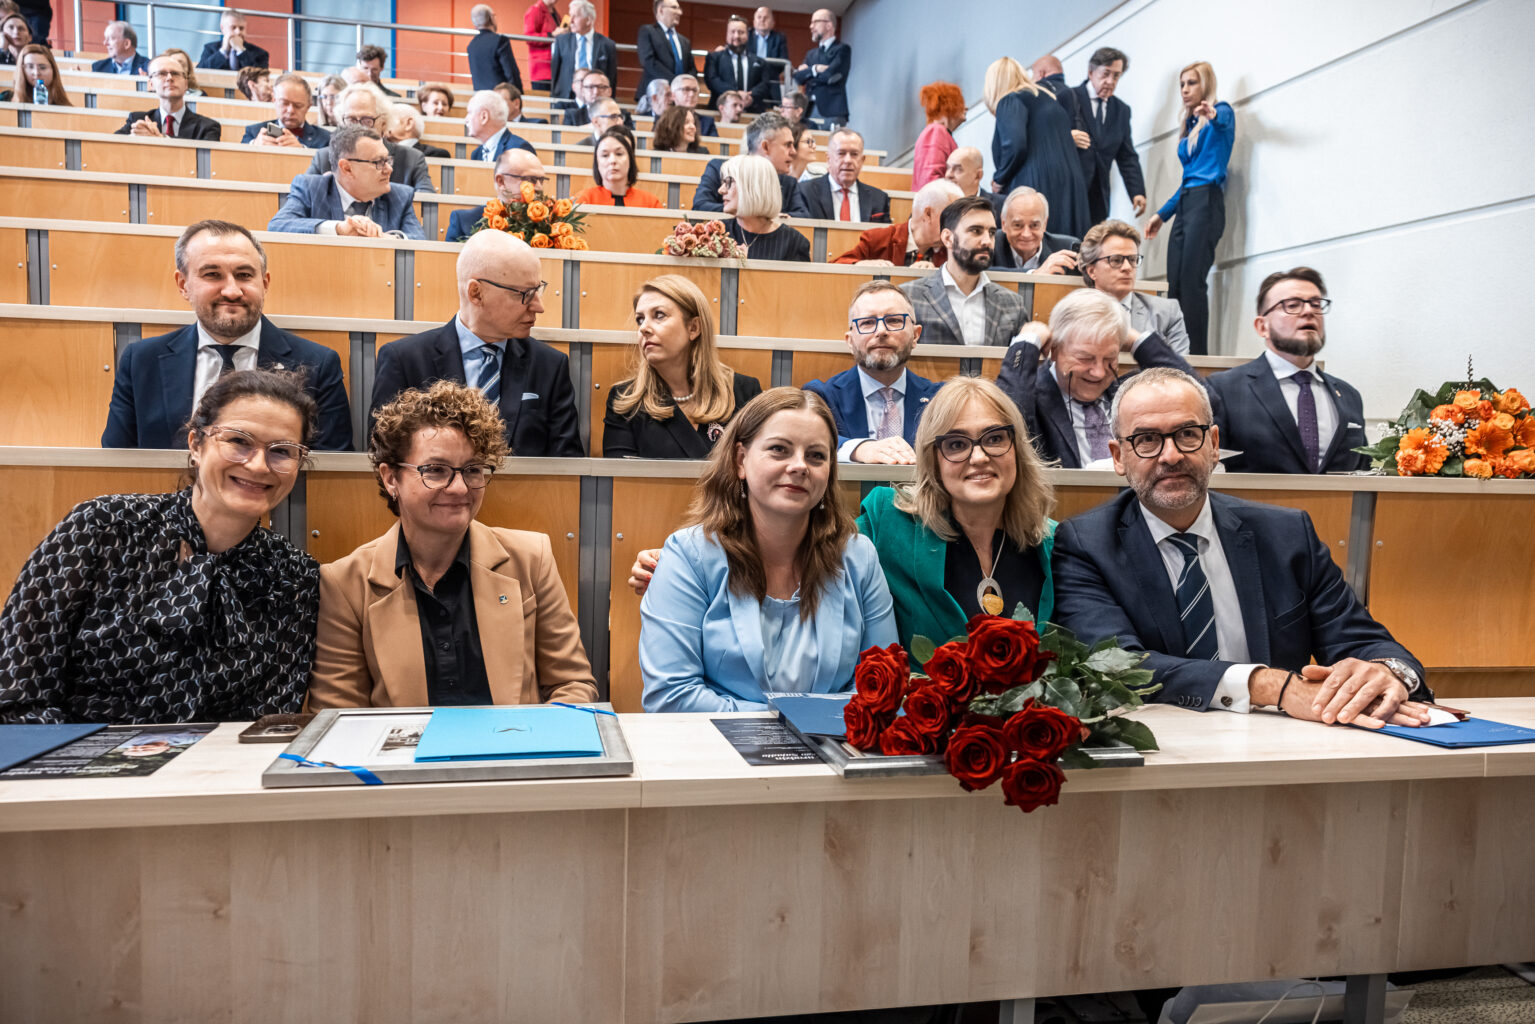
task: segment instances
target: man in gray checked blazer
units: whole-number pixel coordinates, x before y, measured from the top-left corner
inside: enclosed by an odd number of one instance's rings
[[[926,277],[900,285],[911,302],[917,322],[923,326],[923,343],[1007,346],[1029,321],[1029,312],[1022,298],[1016,293],[990,281],[985,274],[993,258],[996,222],[991,202],[980,195],[957,198],[944,209],[940,221],[942,240],[950,256],[941,268]]]

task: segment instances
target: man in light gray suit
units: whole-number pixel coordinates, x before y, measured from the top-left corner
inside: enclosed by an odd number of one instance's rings
[[[351,85],[337,95],[333,108],[342,126],[351,125],[382,132],[391,102],[374,86],[365,82]],[[385,140],[384,145],[393,163],[389,181],[410,186],[415,191],[436,192],[425,157],[414,148],[401,146]],[[318,149],[306,173],[310,175],[322,175],[336,170],[336,162],[329,147]]]
[[[1186,356],[1189,351],[1189,338],[1178,301],[1135,291],[1140,254],[1141,235],[1133,226],[1122,221],[1110,219],[1093,226],[1082,239],[1078,265],[1085,278],[1094,288],[1107,294],[1120,303],[1129,315],[1131,327],[1141,333],[1156,331],[1175,352]]]
[[[965,196],[948,203],[940,217],[940,237],[949,254],[942,268],[923,278],[900,285],[912,304],[917,322],[922,326],[924,343],[1007,346],[1029,320],[1028,310],[1019,294],[990,281],[984,272],[991,266],[996,232],[996,221],[991,202],[983,196]]]
[[[413,207],[414,192],[406,185],[389,182],[390,161],[379,134],[369,129],[346,125],[333,133],[330,145],[336,156],[336,171],[325,175],[299,175],[293,181],[284,204],[268,225],[268,231],[368,237],[387,235],[423,241],[424,233]]]

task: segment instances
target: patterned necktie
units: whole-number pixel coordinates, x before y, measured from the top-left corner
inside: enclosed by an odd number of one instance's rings
[[[354,201],[347,206],[346,212],[348,216],[357,216],[368,217],[372,202]]]
[[[221,377],[236,370],[234,356],[240,346],[227,344],[218,344],[210,346],[218,355],[222,363],[218,376]]]
[[[493,405],[498,405],[501,391],[500,366],[501,350],[497,345],[486,344],[481,347],[480,351],[484,359],[475,387],[482,391],[488,401]]]
[[[1109,457],[1109,445],[1110,432],[1106,418],[1098,402],[1080,403],[1084,418],[1085,432],[1092,460],[1105,459]]]
[[[169,138],[176,138],[176,127],[174,115],[167,114],[165,118],[164,131],[164,135]]]
[[[1308,472],[1320,472],[1319,432],[1315,399],[1311,389],[1312,377],[1308,371],[1299,371],[1290,378],[1299,386],[1296,415],[1303,448],[1307,458]]]
[[[1174,533],[1166,539],[1179,548],[1184,558],[1184,565],[1175,589],[1185,641],[1186,656],[1192,659],[1212,661],[1218,657],[1218,636],[1215,627],[1213,599],[1210,593],[1208,580],[1203,571],[1198,552],[1198,536],[1186,533]]]
[[[587,45],[587,37],[583,35],[579,37],[578,44],[577,68],[589,68],[589,63]]]
[[[900,399],[894,388],[888,386],[880,389],[877,393],[884,402],[884,406],[876,433],[876,440],[882,440],[887,438],[901,436],[900,405]]]

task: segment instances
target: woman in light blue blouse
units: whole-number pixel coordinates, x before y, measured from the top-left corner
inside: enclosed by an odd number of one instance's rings
[[[869,647],[891,645],[898,639],[891,598],[873,543],[856,532],[850,512],[842,506],[836,483],[836,421],[819,395],[782,386],[765,392],[745,405],[727,427],[700,477],[687,526],[669,537],[641,605],[640,665],[643,678],[643,707],[648,711],[712,712],[765,709],[764,692],[832,692],[849,689],[859,654]]]
[[[1190,341],[1190,354],[1208,354],[1208,300],[1207,277],[1214,262],[1216,246],[1225,227],[1224,191],[1235,132],[1234,111],[1229,104],[1216,101],[1216,76],[1209,62],[1199,61],[1186,66],[1179,74],[1179,89],[1185,113],[1177,152],[1184,171],[1180,188],[1148,222],[1145,237],[1153,239],[1165,222],[1171,221],[1167,268],[1169,296],[1180,303]]]

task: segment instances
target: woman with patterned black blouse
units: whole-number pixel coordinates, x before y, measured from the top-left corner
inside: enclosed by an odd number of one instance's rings
[[[319,576],[316,561],[259,523],[290,493],[316,425],[317,407],[294,373],[255,370],[228,372],[205,390],[188,428],[190,487],[172,493],[111,495],[77,505],[29,557],[0,617],[0,722],[156,723],[245,720],[298,709],[307,683],[315,642]]]

